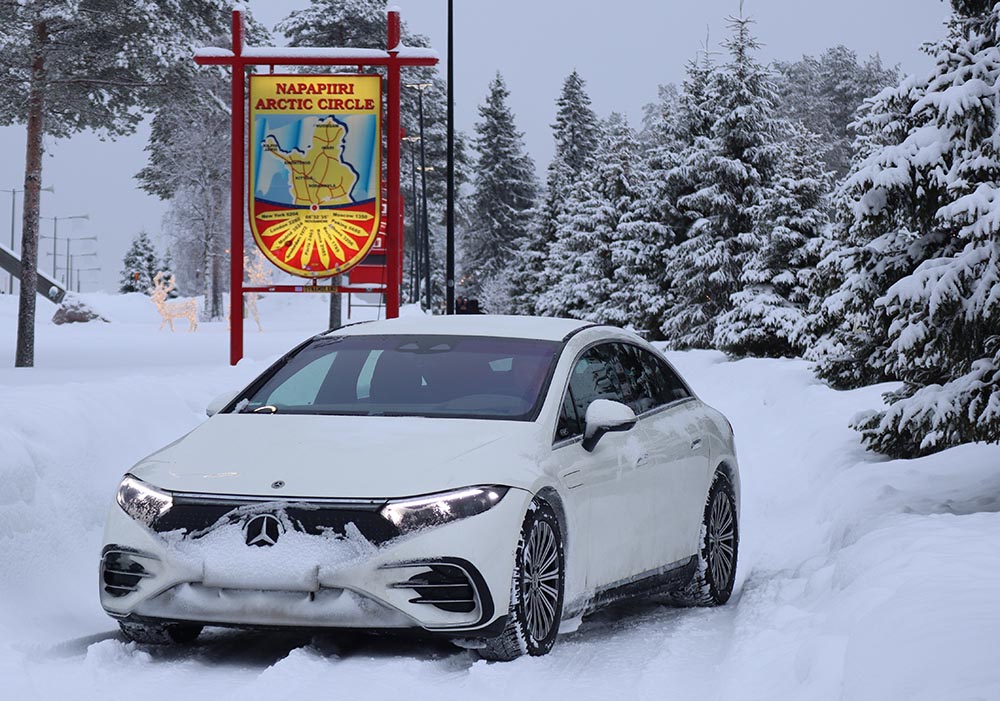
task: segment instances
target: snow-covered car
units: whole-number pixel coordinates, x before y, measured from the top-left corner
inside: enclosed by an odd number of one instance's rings
[[[678,605],[715,605],[727,602],[733,589],[738,548],[739,476],[731,428],[725,417],[699,400],[659,351],[632,332],[573,320],[490,316],[413,317],[358,324],[316,336],[290,351],[240,393],[215,400],[203,425],[134,466],[121,482],[107,522],[100,568],[100,601],[130,639],[145,643],[190,642],[207,626],[403,629],[446,636],[492,660],[548,653],[563,622],[628,597],[655,595]]]

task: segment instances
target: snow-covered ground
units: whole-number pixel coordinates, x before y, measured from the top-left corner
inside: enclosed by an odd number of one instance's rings
[[[123,642],[97,602],[97,565],[103,519],[120,475],[139,458],[196,426],[213,396],[247,381],[279,353],[326,326],[326,297],[273,297],[260,301],[265,332],[247,331],[247,361],[229,368],[225,323],[202,323],[196,333],[158,331],[159,318],[148,298],[85,295],[113,323],[59,326],[47,322],[55,308],[40,300],[35,369],[13,369],[16,299],[0,295],[0,680],[3,699],[171,698],[269,699],[310,695],[321,698],[390,697],[489,698],[860,699],[1000,699],[1000,446],[970,445],[914,461],[885,461],[863,451],[847,423],[856,412],[875,407],[887,386],[838,393],[815,381],[806,362],[791,360],[727,360],[715,352],[672,353],[672,359],[702,397],[726,413],[735,427],[743,480],[743,537],[738,588],[730,605],[717,609],[676,610],[643,603],[600,613],[561,638],[550,656],[490,665],[448,644],[338,636],[283,635],[210,630],[191,648],[154,649]]]

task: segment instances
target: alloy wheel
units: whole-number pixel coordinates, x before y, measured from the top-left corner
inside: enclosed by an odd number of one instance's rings
[[[532,529],[523,550],[522,591],[523,605],[528,631],[533,639],[539,641],[544,640],[551,632],[556,621],[560,592],[560,569],[557,538],[550,525],[544,521],[538,521]]]
[[[710,573],[717,590],[727,588],[733,574],[736,548],[736,532],[733,506],[728,494],[723,489],[715,492],[710,509],[707,538],[708,551],[707,556]]]

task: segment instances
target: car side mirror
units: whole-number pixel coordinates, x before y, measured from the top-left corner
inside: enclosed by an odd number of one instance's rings
[[[212,400],[207,406],[205,412],[208,417],[212,417],[220,411],[234,399],[238,395],[239,391],[237,390],[230,390],[219,395]]]
[[[585,432],[582,447],[589,452],[593,451],[602,437],[609,432],[621,432],[630,430],[637,424],[637,418],[633,410],[620,402],[604,399],[598,399],[591,402],[587,409],[585,417]]]

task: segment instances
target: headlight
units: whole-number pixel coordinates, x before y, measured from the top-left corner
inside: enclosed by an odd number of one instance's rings
[[[496,505],[507,493],[508,487],[492,486],[477,486],[446,493],[389,502],[380,512],[382,516],[394,524],[404,533],[423,528],[440,525],[484,512]]]
[[[151,526],[159,518],[168,512],[173,504],[171,495],[155,488],[127,473],[120,484],[117,493],[117,502],[128,515],[147,526]]]

